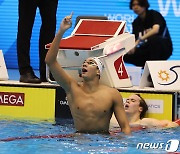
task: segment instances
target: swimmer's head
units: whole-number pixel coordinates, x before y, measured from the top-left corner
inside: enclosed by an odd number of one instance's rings
[[[139,106],[142,107],[142,111],[140,115],[140,119],[144,118],[147,111],[148,111],[148,107],[146,101],[142,98],[140,94],[134,94],[139,97]]]
[[[85,64],[85,62],[89,64],[87,65],[97,66],[97,68],[99,71],[99,78],[101,76],[104,66],[101,60],[97,57],[90,57],[84,61]],[[81,71],[80,73],[79,71],[79,76],[82,77]]]
[[[145,101],[141,96],[140,94],[133,94],[129,96],[126,100],[124,104],[125,111],[126,113],[135,114],[139,113],[140,119],[144,118],[148,109],[148,107]]]
[[[104,66],[101,60],[97,57],[91,57],[96,63],[98,68],[100,72],[100,75],[102,75],[103,68]]]

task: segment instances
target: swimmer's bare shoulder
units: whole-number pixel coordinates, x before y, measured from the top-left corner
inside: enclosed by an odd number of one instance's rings
[[[122,97],[120,93],[117,89],[113,88],[110,88],[110,92],[112,95],[114,99],[114,100],[120,102],[118,101],[122,102]]]
[[[122,97],[120,93],[117,89],[110,87],[109,87],[105,85],[101,85],[100,88],[103,92],[108,93],[108,97],[109,95],[114,101],[117,100],[115,101],[121,100],[122,102]]]
[[[118,90],[114,88],[104,85],[100,85],[102,89],[108,90],[110,92],[116,94],[120,94]]]

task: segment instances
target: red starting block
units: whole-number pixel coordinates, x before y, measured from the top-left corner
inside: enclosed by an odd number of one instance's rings
[[[111,87],[116,87],[114,88],[123,87],[131,87],[132,85],[124,64],[123,59],[123,55],[135,46],[135,38],[133,34],[125,33],[125,29],[126,23],[125,21],[98,20],[86,19],[81,19],[76,26],[71,35],[67,37],[62,39],[59,46],[59,50],[57,58],[58,61],[65,70],[78,81],[83,80],[79,76],[79,71],[81,70],[81,66],[85,59],[89,57],[99,57],[104,64],[104,68],[101,77],[100,82]],[[49,70],[47,70],[47,78],[49,82],[53,82],[49,77]],[[50,48],[51,43],[46,45],[46,49]]]

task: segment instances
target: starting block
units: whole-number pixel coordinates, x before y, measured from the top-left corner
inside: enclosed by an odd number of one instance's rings
[[[100,82],[108,86],[117,88],[122,87],[131,87],[132,85],[124,64],[123,59],[123,55],[127,53],[131,49],[135,46],[135,38],[133,34],[127,33],[125,31],[126,21],[99,20],[85,19],[81,19],[78,23],[73,31],[70,36],[62,39],[59,46],[59,51],[57,56],[57,60],[65,70],[68,73],[72,76],[78,81],[83,81],[79,76],[81,70],[81,66],[85,59],[89,57],[99,57],[104,64],[104,68],[101,77]],[[49,82],[53,82],[49,76],[50,72],[47,67],[47,79]],[[51,43],[45,46],[46,50],[50,48]]]
[[[3,53],[1,49],[0,51],[0,81],[3,80],[1,81],[6,80],[8,80],[9,79],[7,70],[6,65],[4,59]]]
[[[180,76],[179,78],[180,70],[180,61],[146,61],[144,70],[140,83],[140,88],[143,88],[151,86],[155,88],[157,90],[178,90],[179,92],[180,88],[179,86],[180,84]]]

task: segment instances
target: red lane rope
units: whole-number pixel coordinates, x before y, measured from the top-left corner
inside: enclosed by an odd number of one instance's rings
[[[0,141],[4,141],[5,142],[18,140],[29,139],[39,139],[43,138],[41,139],[50,138],[69,138],[75,136],[72,134],[59,134],[55,135],[44,135],[40,136],[42,135],[37,136],[33,136],[23,137],[12,137],[4,139],[0,139]]]
[[[74,136],[76,134],[58,134],[56,135],[43,135],[35,136],[19,137],[12,137],[4,139],[0,139],[0,141],[4,141],[5,142],[18,140],[29,139],[43,139],[50,138],[48,139],[55,138],[69,138]],[[131,127],[131,131],[139,131],[147,128],[141,126],[137,126],[135,127]],[[110,135],[115,135],[116,133],[120,133],[121,131],[121,129],[117,129],[117,130],[110,131]],[[180,127],[180,119],[175,120],[177,121],[173,121],[176,122]]]

